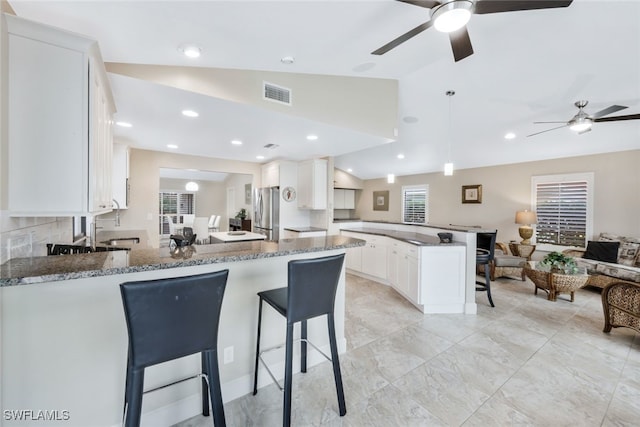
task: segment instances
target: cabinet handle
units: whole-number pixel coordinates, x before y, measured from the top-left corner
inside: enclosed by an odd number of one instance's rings
[[[106,208],[106,205],[99,205],[100,208]]]

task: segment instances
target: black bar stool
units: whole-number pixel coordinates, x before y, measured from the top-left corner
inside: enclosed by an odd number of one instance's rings
[[[154,365],[196,353],[202,353],[202,373],[143,393],[147,393],[190,379],[202,377],[203,415],[209,416],[209,394],[210,392],[214,426],[226,426],[221,392],[217,351],[218,328],[221,308],[228,275],[228,269],[219,272],[183,277],[122,283],[120,286],[128,331],[129,341],[125,393],[124,423],[125,427],[139,426],[140,422],[145,368]]]
[[[491,233],[477,233],[476,266],[484,264],[485,282],[476,281],[476,291],[486,291],[491,307],[495,307],[491,297],[490,278],[491,263],[493,262],[494,258],[497,232]]]
[[[281,390],[284,390],[283,426],[291,426],[292,373],[293,353],[293,332],[295,323],[301,322],[301,372],[307,372],[307,343],[332,362],[340,416],[346,415],[346,408],[337,348],[334,319],[334,303],[345,254],[340,255],[311,259],[289,261],[288,266],[288,287],[258,292],[259,300],[259,313],[253,395],[257,394],[258,368],[259,361],[262,362],[268,373]],[[262,358],[263,353],[283,347],[282,345],[260,352],[260,337],[263,300],[270,305],[287,320],[285,370],[285,387],[280,386]],[[307,320],[327,314],[331,358],[307,340]]]

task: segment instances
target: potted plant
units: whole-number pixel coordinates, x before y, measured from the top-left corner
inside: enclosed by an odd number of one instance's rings
[[[547,266],[551,272],[572,274],[578,272],[578,267],[574,258],[565,255],[559,252],[554,251],[545,256],[541,263],[542,265]]]
[[[239,212],[236,214],[235,218],[238,219],[244,220],[246,218],[247,214],[246,210],[245,208],[241,208]]]

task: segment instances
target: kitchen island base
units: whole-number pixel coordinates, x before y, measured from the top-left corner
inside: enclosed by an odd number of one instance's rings
[[[68,419],[48,422],[47,426],[116,426],[121,425],[127,352],[127,333],[119,287],[122,282],[191,275],[226,269],[230,270],[221,313],[218,344],[223,400],[227,402],[252,391],[253,368],[256,336],[258,292],[287,285],[287,264],[290,260],[313,258],[344,253],[344,249],[325,251],[148,271],[25,285],[2,287],[2,408],[9,411],[22,409],[67,411]],[[144,399],[142,426],[168,426],[201,413],[200,381],[192,380],[148,394]],[[145,390],[193,375],[200,370],[199,354],[148,368],[145,378]],[[266,311],[261,342],[267,347],[284,342],[285,323],[280,315]],[[340,354],[347,350],[344,332],[345,273],[342,269],[335,304],[336,335]],[[308,321],[309,336],[324,352],[329,350],[326,319],[319,318]],[[282,376],[284,356],[275,352],[266,360],[275,373]],[[309,357],[309,366],[324,361],[322,356],[311,350]],[[24,421],[5,420],[3,427],[24,426]],[[234,360],[225,364],[224,353],[231,346]],[[261,387],[270,383],[268,375],[261,373]]]

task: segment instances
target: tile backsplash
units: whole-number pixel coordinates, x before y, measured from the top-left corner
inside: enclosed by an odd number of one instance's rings
[[[0,211],[0,264],[10,259],[15,258],[35,256],[43,256],[47,254],[46,243],[72,243],[72,217],[10,217],[8,211]]]

